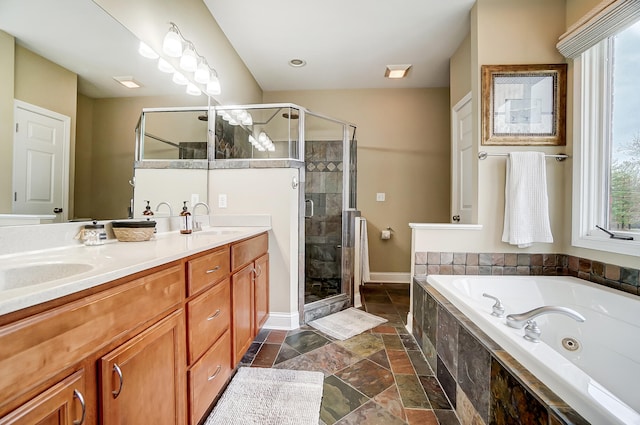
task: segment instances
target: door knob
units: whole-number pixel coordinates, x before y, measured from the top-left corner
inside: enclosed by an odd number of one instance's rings
[[[53,212],[57,214],[61,213],[63,212],[63,208],[59,208],[58,207],[54,208]]]
[[[460,221],[460,215],[455,215],[452,217],[453,221],[458,222]]]

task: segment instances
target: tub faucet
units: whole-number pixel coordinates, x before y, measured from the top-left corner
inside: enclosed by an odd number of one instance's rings
[[[583,322],[586,320],[584,316],[572,309],[559,306],[544,306],[519,314],[510,314],[506,316],[506,322],[510,327],[518,329],[526,328],[524,338],[535,343],[540,342],[541,331],[537,324],[533,319],[543,314],[556,313],[565,315],[579,322]]]
[[[173,213],[171,205],[167,202],[165,201],[159,202],[155,209],[157,213],[162,205],[166,205],[168,207],[169,211],[169,215],[170,217],[173,216]]]

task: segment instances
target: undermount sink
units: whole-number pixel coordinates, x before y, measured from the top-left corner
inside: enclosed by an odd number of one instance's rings
[[[40,263],[35,264],[4,269],[0,270],[0,290],[6,290],[33,285],[64,278],[87,272],[93,269],[92,265],[81,263]]]

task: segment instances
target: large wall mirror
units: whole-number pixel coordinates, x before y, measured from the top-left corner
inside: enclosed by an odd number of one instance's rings
[[[60,206],[64,212],[57,221],[80,219],[112,219],[128,217],[134,191],[131,185],[134,173],[136,127],[143,108],[207,106],[207,97],[185,95],[184,87],[171,83],[171,75],[159,72],[154,61],[138,55],[139,43],[135,36],[91,0],[2,0],[0,7],[0,113],[12,119],[0,121],[0,214],[10,214],[15,211],[15,199],[21,196],[14,187],[14,171],[25,167],[14,166],[14,127],[19,117],[15,112],[16,102],[33,108],[34,117],[44,110],[69,118],[68,136],[69,144],[67,153],[62,153],[67,167],[66,198]],[[131,77],[140,84],[141,88],[129,89],[117,82],[115,77]],[[48,161],[41,157],[37,167],[40,174],[56,175],[42,165]],[[56,132],[39,125],[31,134],[50,135]],[[206,172],[193,177],[199,180],[193,184],[206,186]],[[184,188],[184,199],[192,199],[192,188]],[[192,120],[199,129],[206,124],[196,118]],[[150,199],[154,207],[165,199]],[[40,193],[45,198],[47,184],[43,184]],[[18,211],[24,214],[32,213],[27,209]],[[174,211],[179,211],[179,205],[174,205]]]

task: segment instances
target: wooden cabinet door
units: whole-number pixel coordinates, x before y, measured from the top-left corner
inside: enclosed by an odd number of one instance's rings
[[[84,421],[86,409],[83,395],[85,390],[83,369],[70,376],[34,398],[17,409],[0,419],[0,425],[81,425]]]
[[[253,339],[254,334],[253,327],[254,318],[253,311],[253,262],[232,275],[232,315],[233,365],[237,365],[240,360],[249,347]]]
[[[185,327],[183,310],[178,310],[117,348],[100,359],[100,369],[101,377],[100,386],[102,405],[102,425],[129,424],[181,425],[186,423],[186,378]]]
[[[255,305],[254,326],[254,338],[265,323],[268,317],[269,311],[269,258],[267,253],[257,259],[254,264],[255,265],[254,282]]]

